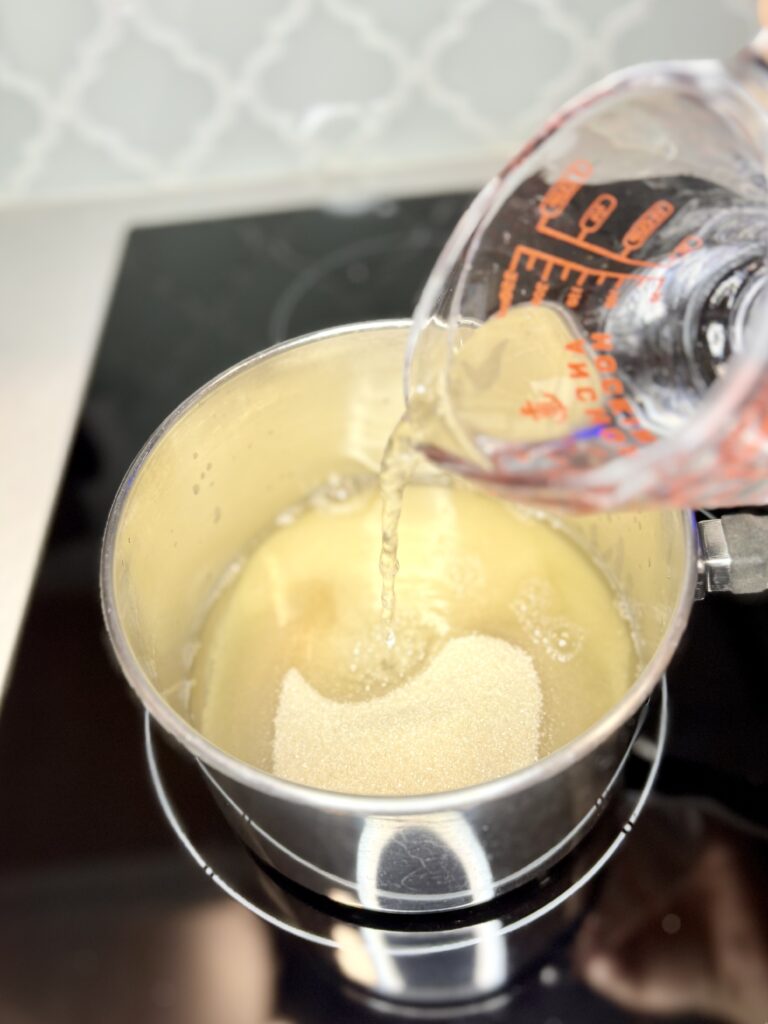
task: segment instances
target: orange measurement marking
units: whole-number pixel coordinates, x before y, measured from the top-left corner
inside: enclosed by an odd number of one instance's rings
[[[646,442],[654,436],[641,427],[631,402],[625,395],[624,385],[618,375],[619,369],[618,361],[613,354],[614,342],[611,334],[604,331],[595,331],[589,333],[589,347],[592,357],[592,365],[600,375],[600,388],[582,384],[575,388],[575,399],[588,405],[583,411],[592,424],[601,428],[599,436],[601,441],[623,446],[614,452],[620,455],[630,454],[639,445]],[[578,380],[587,376],[588,361],[567,363],[568,377]],[[564,347],[567,352],[575,352],[586,355],[585,339],[578,337],[567,342]],[[602,404],[596,405],[591,403],[597,403],[602,398]]]
[[[585,415],[592,421],[594,425],[610,425],[612,421],[610,417],[606,411],[600,407],[595,407],[585,409]]]
[[[589,235],[594,233],[601,229],[618,206],[618,200],[616,196],[610,193],[600,193],[590,204],[582,215],[579,221],[579,231],[578,240],[581,241]]]
[[[598,393],[593,387],[589,386],[585,387],[580,387],[576,389],[575,395],[577,400],[581,402],[596,402],[598,398]]]
[[[577,160],[568,166],[563,174],[549,187],[540,200],[538,207],[540,215],[552,219],[561,215],[582,186],[589,178],[593,169],[592,165],[586,160]]]
[[[699,235],[692,234],[685,237],[674,247],[672,256],[670,256],[666,262],[671,262],[677,258],[681,258],[693,252],[701,249],[704,244],[703,240]]]
[[[628,281],[635,282],[646,280],[649,276],[616,269],[591,268],[584,264],[525,245],[517,245],[499,284],[499,315],[504,315],[513,303],[519,280],[519,267],[531,271],[538,265],[542,266],[539,281],[548,285],[555,273],[562,283],[575,274],[575,281],[564,298],[567,308],[577,308],[583,296],[585,283],[592,278],[600,284],[611,281],[612,287],[603,303],[609,306],[615,305],[620,287]],[[544,293],[539,289],[536,293],[540,302]]]
[[[507,311],[512,303],[517,285],[519,275],[511,266],[503,274],[499,290],[499,314],[501,315]]]
[[[549,392],[544,392],[538,400],[529,400],[518,410],[522,415],[527,416],[535,421],[542,419],[551,419],[555,421],[565,420],[567,413],[566,407],[559,397]]]
[[[535,229],[541,234],[555,238],[626,265],[641,267],[655,267],[655,262],[633,258],[630,254],[641,246],[674,212],[674,205],[666,199],[656,201],[635,220],[622,239],[622,251],[616,252],[587,241],[587,236],[599,230],[618,207],[618,198],[611,193],[601,193],[590,204],[579,220],[579,234],[575,235],[552,227],[549,222],[561,216],[575,196],[589,179],[594,168],[587,160],[575,160],[545,192],[538,204],[539,220]]]
[[[666,199],[659,199],[649,207],[636,219],[623,236],[621,255],[626,256],[643,246],[652,236],[672,215],[675,211],[675,205]]]
[[[618,263],[635,267],[654,268],[658,265],[652,261],[636,259],[629,256],[625,256],[603,247],[589,242],[579,236],[572,235],[549,226],[547,217],[542,216],[536,224],[536,230],[541,234],[567,242],[578,248],[606,257]]]
[[[646,444],[654,441],[658,438],[652,431],[645,429],[639,429],[631,431],[633,439],[640,444]]]
[[[613,343],[612,336],[606,332],[590,332],[590,339],[592,343],[592,347],[597,351],[611,351],[613,348]]]

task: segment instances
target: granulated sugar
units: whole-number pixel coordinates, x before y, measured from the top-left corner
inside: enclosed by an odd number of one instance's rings
[[[482,635],[471,635],[450,640],[423,673],[381,697],[358,702],[337,702],[318,693],[296,669],[290,669],[283,678],[275,721],[272,769],[277,776],[319,788],[341,792],[370,795],[412,794],[446,791],[500,777],[534,762],[538,758],[542,715],[542,698],[539,678],[530,655],[501,639]]]

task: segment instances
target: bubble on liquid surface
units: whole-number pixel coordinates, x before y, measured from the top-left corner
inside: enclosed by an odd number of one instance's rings
[[[275,518],[275,525],[279,527],[285,527],[290,525],[296,521],[303,512],[303,506],[299,505],[295,505],[283,509]]]
[[[519,593],[512,606],[521,618],[529,618],[535,614],[544,610],[547,606],[551,605],[554,595],[551,585],[545,580],[538,578],[531,578],[523,583]]]
[[[586,633],[582,627],[553,611],[556,601],[556,591],[546,580],[535,578],[524,583],[517,598],[512,602],[511,609],[525,629],[529,642],[540,648],[549,659],[564,664],[576,657],[582,649]]]
[[[584,629],[562,618],[558,620],[552,620],[547,624],[542,645],[547,656],[553,660],[562,663],[566,663],[572,660],[581,650],[584,640]]]
[[[309,506],[315,508],[326,508],[346,503],[359,494],[370,487],[370,478],[359,476],[332,473],[325,479],[324,483],[311,494],[308,501]]]

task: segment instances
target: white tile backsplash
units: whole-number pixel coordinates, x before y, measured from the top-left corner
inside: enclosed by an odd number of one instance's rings
[[[472,163],[492,167],[509,155],[547,114],[572,93],[615,66],[661,57],[725,56],[747,41],[754,30],[753,0],[216,0],[55,0],[0,0],[0,203],[228,182],[249,183],[336,172],[358,175]]]

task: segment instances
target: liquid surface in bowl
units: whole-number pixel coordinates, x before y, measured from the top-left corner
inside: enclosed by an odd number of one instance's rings
[[[618,701],[636,675],[637,660],[630,626],[608,581],[577,545],[547,520],[520,512],[508,503],[463,485],[413,484],[406,489],[398,536],[399,571],[392,647],[382,637],[380,564],[381,503],[376,479],[335,481],[277,521],[245,557],[207,615],[194,664],[190,714],[193,725],[223,750],[260,768],[320,788],[379,795],[445,791],[498,777],[548,754],[577,736]]]

